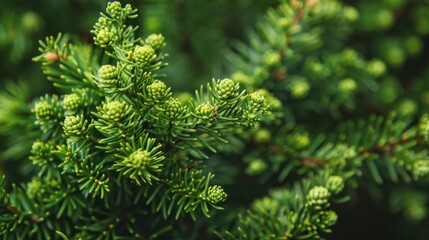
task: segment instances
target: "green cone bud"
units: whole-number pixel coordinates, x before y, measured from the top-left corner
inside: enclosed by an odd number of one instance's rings
[[[220,80],[217,81],[216,86],[216,92],[217,94],[221,100],[225,100],[238,96],[238,91],[239,85],[232,80],[227,78]]]
[[[154,50],[151,46],[147,45],[143,45],[145,46],[138,46],[134,49],[133,56],[134,61],[142,65],[146,65],[153,61],[156,57],[155,51]]]
[[[113,102],[108,102],[103,105],[102,109],[104,113],[103,116],[104,117],[115,122],[120,122],[120,120],[126,116],[128,112],[128,108],[126,104],[122,102],[118,101],[111,101]]]
[[[253,127],[257,125],[259,123],[260,119],[260,115],[251,110],[245,110],[243,113],[243,119],[248,127]]]
[[[164,82],[163,82],[159,80],[155,80],[153,83],[147,86],[147,90],[149,98],[153,100],[158,100],[165,96],[167,92],[167,87]]]
[[[341,192],[343,190],[344,186],[344,181],[342,177],[338,176],[330,176],[327,181],[326,186],[327,189],[333,194],[337,194]]]
[[[333,211],[331,210],[327,210],[329,211],[324,211],[321,216],[321,222],[325,225],[329,227],[335,225],[338,219],[338,218],[337,214]]]
[[[83,103],[81,97],[80,97],[76,94],[72,93],[74,94],[69,94],[64,96],[63,101],[64,108],[65,110],[74,111],[78,109],[82,106]]]
[[[103,17],[99,17],[99,18],[96,24],[95,25],[101,28],[106,28],[109,24],[109,20],[107,18]]]
[[[117,69],[115,66],[109,65],[104,65],[99,68],[98,73],[99,78],[97,79],[98,81],[98,85],[102,88],[108,89],[116,87],[119,81],[118,78],[118,74]]]
[[[63,109],[59,100],[59,98],[56,94],[51,96],[47,95],[46,96],[39,98],[41,99],[37,102],[36,102],[32,110],[32,111],[36,116],[37,121],[38,119],[38,124],[43,124],[44,121],[47,120],[55,119],[61,116],[63,112]]]
[[[227,195],[224,191],[221,186],[215,185],[214,186],[210,186],[208,189],[208,193],[207,197],[210,202],[214,204],[217,204],[225,201],[227,197]]]
[[[27,193],[30,198],[38,198],[42,196],[45,192],[45,189],[43,189],[41,180],[37,177],[33,177],[31,181],[27,184]]]
[[[214,112],[214,107],[212,105],[205,103],[201,103],[203,104],[198,105],[195,110],[195,115],[196,115],[201,118],[206,119],[207,119],[211,118]]]
[[[152,34],[148,36],[145,41],[147,45],[151,46],[154,50],[158,50],[159,49],[165,45],[165,38],[160,34]]]
[[[307,195],[307,201],[309,205],[314,206],[322,206],[327,204],[330,197],[330,193],[328,189],[322,186],[318,186],[311,188]]]
[[[99,46],[103,48],[110,46],[113,43],[115,35],[107,28],[103,28],[98,31],[97,32],[95,37],[94,38],[94,43]]]
[[[41,101],[36,103],[33,109],[33,111],[36,115],[36,118],[39,119],[49,119],[55,116],[56,114],[54,106],[52,106],[49,102],[43,101]]]
[[[164,106],[164,112],[166,116],[170,119],[174,119],[180,116],[185,110],[180,101],[176,98],[169,98],[171,99],[167,100]]]
[[[109,2],[107,8],[106,7],[106,11],[112,18],[116,19],[120,19],[122,16],[122,7],[120,2],[116,1],[112,2]]]
[[[150,153],[146,150],[138,149],[138,150],[134,152],[128,157],[128,161],[133,164],[133,167],[138,168],[144,168],[147,166],[151,159]]]
[[[98,71],[98,74],[101,79],[108,80],[117,78],[117,70],[115,66],[109,65],[104,65],[100,67]]]
[[[83,115],[80,115],[76,116],[66,116],[65,120],[64,121],[64,127],[63,125],[64,134],[68,136],[80,136],[84,135],[87,129],[88,122],[84,119]]]
[[[250,94],[249,93],[250,101],[250,107],[258,111],[264,111],[266,107],[266,104],[265,97],[261,94],[257,92],[255,92]]]
[[[412,167],[412,171],[415,178],[418,179],[426,177],[428,174],[429,176],[429,160],[419,160],[415,162],[414,163]]]
[[[31,153],[29,158],[33,161],[33,164],[38,165],[46,164],[47,161],[52,161],[54,158],[52,152],[54,151],[55,147],[53,143],[51,142],[46,142],[46,143],[39,140],[37,140],[33,143],[32,148],[30,153]]]

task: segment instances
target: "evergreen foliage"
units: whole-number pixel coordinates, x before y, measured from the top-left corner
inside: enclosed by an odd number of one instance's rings
[[[111,2],[94,26],[94,43],[104,50],[93,49],[90,45],[70,43],[66,36],[48,37],[41,45],[41,54],[33,60],[42,63],[43,71],[60,91],[62,95],[46,95],[35,101],[32,108],[34,124],[40,128],[39,135],[32,145],[30,157],[34,165],[35,177],[29,182],[2,193],[2,234],[7,239],[31,238],[40,239],[64,237],[80,239],[107,238],[145,238],[158,235],[155,231],[145,232],[139,225],[150,220],[161,229],[168,228],[168,224],[161,222],[172,214],[176,220],[186,213],[195,218],[201,215],[210,216],[211,208],[220,209],[227,196],[221,186],[211,184],[214,173],[203,172],[203,162],[209,152],[216,152],[216,145],[225,143],[224,135],[236,132],[239,128],[255,125],[265,111],[264,97],[241,91],[239,85],[228,79],[216,80],[197,91],[196,98],[184,103],[171,96],[171,91],[156,72],[166,65],[163,61],[166,56],[161,49],[164,44],[162,35],[151,35],[145,39],[134,35],[137,28],[125,24],[128,19],[137,17],[136,10],[129,5],[122,6],[120,2]],[[114,206],[118,207],[117,211],[108,210]],[[131,210],[128,214],[124,209]]]
[[[0,95],[0,134],[10,139],[1,155],[20,164],[17,174],[6,171],[0,179],[0,234],[6,239],[322,239],[331,237],[339,220],[351,218],[336,209],[358,199],[363,188],[377,201],[389,201],[392,212],[400,212],[410,223],[425,220],[429,198],[424,191],[429,176],[429,156],[427,150],[429,141],[428,86],[423,80],[429,75],[423,68],[410,75],[411,83],[404,83],[398,78],[407,74],[411,65],[425,56],[424,42],[429,31],[429,21],[424,17],[429,7],[424,1],[381,0],[368,3],[343,2],[334,0],[281,0],[276,7],[270,8],[248,33],[245,41],[236,41],[233,48],[226,51],[227,65],[210,58],[206,64],[229,71],[198,88],[193,96],[186,93],[176,94],[167,74],[182,74],[177,66],[168,70],[166,47],[170,41],[160,33],[146,32],[142,37],[137,26],[130,25],[138,19],[137,9],[128,4],[110,2],[91,30],[93,44],[83,43],[66,34],[48,37],[40,42],[40,54],[32,59],[41,64],[43,73],[56,89],[30,102],[29,86],[9,84]],[[181,6],[179,2],[159,1],[156,6]],[[411,21],[414,28],[404,30]],[[367,38],[368,33],[378,37]],[[221,0],[208,5],[221,4]],[[174,55],[168,60],[174,63]]]

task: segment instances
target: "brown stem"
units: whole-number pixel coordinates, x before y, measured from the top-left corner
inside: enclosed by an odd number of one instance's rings
[[[386,153],[386,152],[392,155],[394,155],[394,151],[393,150],[399,145],[406,143],[410,141],[419,139],[419,136],[411,137],[413,138],[408,138],[404,136],[403,135],[400,139],[388,142],[386,144],[382,145],[376,144],[368,148],[362,150],[358,152],[358,155],[365,155],[377,153],[379,154]],[[303,166],[315,165],[319,166],[323,166],[323,164],[329,162],[323,159],[318,159],[310,157],[303,157],[299,159],[299,160]]]
[[[297,10],[297,13],[291,24],[291,26],[293,26],[299,23],[301,20],[304,14],[304,9],[305,7],[303,6],[301,7]]]
[[[412,137],[413,138],[408,138],[404,136],[402,136],[401,139],[400,139],[386,143],[385,145],[381,145],[377,144],[373,146],[366,149],[361,150],[359,153],[361,155],[375,153],[380,153],[389,152],[393,153],[392,150],[397,146],[408,142],[412,140],[417,140],[418,138],[418,136]]]
[[[20,215],[21,213],[21,212],[9,204],[4,207],[10,212],[15,215]]]
[[[11,205],[9,204],[4,206],[6,210],[8,210],[11,214],[16,215],[21,215],[21,211],[20,211]],[[31,214],[30,222],[32,223],[36,223],[41,217],[40,215],[36,214],[32,215]],[[0,205],[4,205],[2,204],[0,203]]]

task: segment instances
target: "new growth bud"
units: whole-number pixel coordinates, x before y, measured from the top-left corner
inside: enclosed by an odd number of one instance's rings
[[[155,51],[154,50],[151,46],[147,45],[143,45],[145,46],[138,46],[134,49],[133,56],[134,61],[141,65],[146,65],[153,61],[156,57]]]
[[[112,2],[109,2],[107,8],[106,7],[106,11],[113,19],[117,19],[119,20],[122,16],[122,7],[120,2],[116,1]]]
[[[111,120],[115,122],[119,122],[127,115],[129,107],[124,103],[119,101],[111,101],[113,102],[108,102],[103,105],[102,109],[104,113],[103,116],[105,118]]]
[[[134,152],[130,155],[128,159],[130,163],[132,163],[135,168],[145,168],[148,164],[150,161],[150,153],[146,150],[138,149],[138,150]]]
[[[326,186],[327,189],[333,194],[337,194],[341,192],[343,190],[344,186],[344,181],[342,177],[338,176],[330,176],[327,181]]]
[[[325,225],[329,227],[335,225],[338,219],[338,218],[337,214],[333,211],[332,210],[328,210],[323,212],[321,218],[321,222]]]
[[[73,111],[77,110],[82,106],[83,102],[81,97],[74,93],[70,94],[68,94],[64,96],[63,101],[64,109],[69,111]]]
[[[111,80],[117,78],[117,70],[115,66],[109,65],[104,65],[99,68],[98,73],[99,77],[104,80]]]
[[[330,197],[330,193],[328,189],[322,186],[318,186],[311,188],[307,195],[307,201],[309,205],[314,206],[323,206],[327,204]]]
[[[416,179],[420,179],[426,177],[428,174],[429,176],[429,160],[419,160],[413,163],[412,170],[413,174]]]
[[[265,107],[266,109],[266,104],[265,97],[257,92],[256,92],[249,94],[250,98],[250,107],[251,107],[260,111],[264,111]]]
[[[61,116],[63,110],[59,101],[59,99],[57,95],[49,96],[48,95],[44,97],[41,97],[39,101],[35,103],[34,108],[33,106],[32,112],[35,113],[37,121],[38,120],[48,120],[58,118],[60,114]]]
[[[164,46],[165,46],[165,38],[160,34],[151,34],[146,38],[145,43],[150,46],[155,50],[157,50]]]
[[[167,87],[164,82],[163,82],[159,80],[155,80],[154,82],[146,87],[148,94],[149,99],[154,100],[158,100],[162,99],[166,95],[168,91]]]
[[[55,109],[49,102],[43,101],[41,101],[36,103],[33,109],[33,111],[35,114],[37,119],[49,119],[55,116]]]
[[[195,115],[203,119],[207,119],[211,118],[214,112],[214,107],[212,105],[205,103],[201,103],[203,104],[198,105],[195,110]]]
[[[214,204],[217,204],[225,201],[227,197],[227,195],[224,191],[221,186],[216,185],[208,187],[208,191],[207,196],[209,201]]]
[[[67,116],[64,121],[64,127],[63,125],[64,134],[68,136],[83,136],[86,132],[87,131],[88,121],[84,119],[83,115],[79,115],[77,116]]]
[[[216,82],[216,92],[220,100],[227,100],[238,96],[238,91],[239,85],[232,80],[227,78],[223,79]]]
[[[33,144],[31,150],[31,154],[29,158],[33,161],[34,164],[43,163],[46,161],[51,161],[53,160],[53,156],[52,152],[54,151],[55,147],[53,143],[51,142],[45,142],[38,140],[36,140]]]
[[[164,108],[164,112],[166,116],[170,119],[175,119],[181,115],[185,110],[180,101],[176,98],[171,98],[165,103]]]
[[[105,48],[109,46],[114,42],[115,34],[112,32],[107,28],[102,28],[96,32],[96,35],[93,40],[95,44],[103,48]]]
[[[27,184],[27,193],[30,198],[38,198],[42,196],[45,192],[45,191],[43,188],[41,180],[37,177],[33,177],[31,181]]]

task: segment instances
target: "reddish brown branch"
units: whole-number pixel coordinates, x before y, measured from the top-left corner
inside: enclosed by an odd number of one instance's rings
[[[6,210],[10,212],[11,214],[16,215],[21,215],[22,212],[17,209],[11,205],[9,204],[4,206]],[[43,217],[39,216],[41,215],[35,214],[31,216],[30,220],[32,223],[36,223],[36,222]]]
[[[297,25],[301,20],[304,14],[304,7],[300,7],[299,9],[298,7],[297,13],[291,24],[291,26]]]
[[[303,157],[299,159],[302,165],[305,166],[309,166],[314,165],[319,166],[323,166],[323,162],[324,163],[322,160],[309,157]]]
[[[10,205],[6,205],[5,208],[11,213],[15,215],[20,215],[21,213],[21,212],[12,206]]]
[[[361,155],[375,153],[379,153],[389,152],[393,154],[392,150],[399,145],[406,143],[412,140],[417,140],[418,136],[412,138],[408,138],[404,136],[402,136],[401,139],[400,139],[386,143],[387,144],[381,145],[377,144],[373,146],[366,149],[361,150],[359,153]]]

